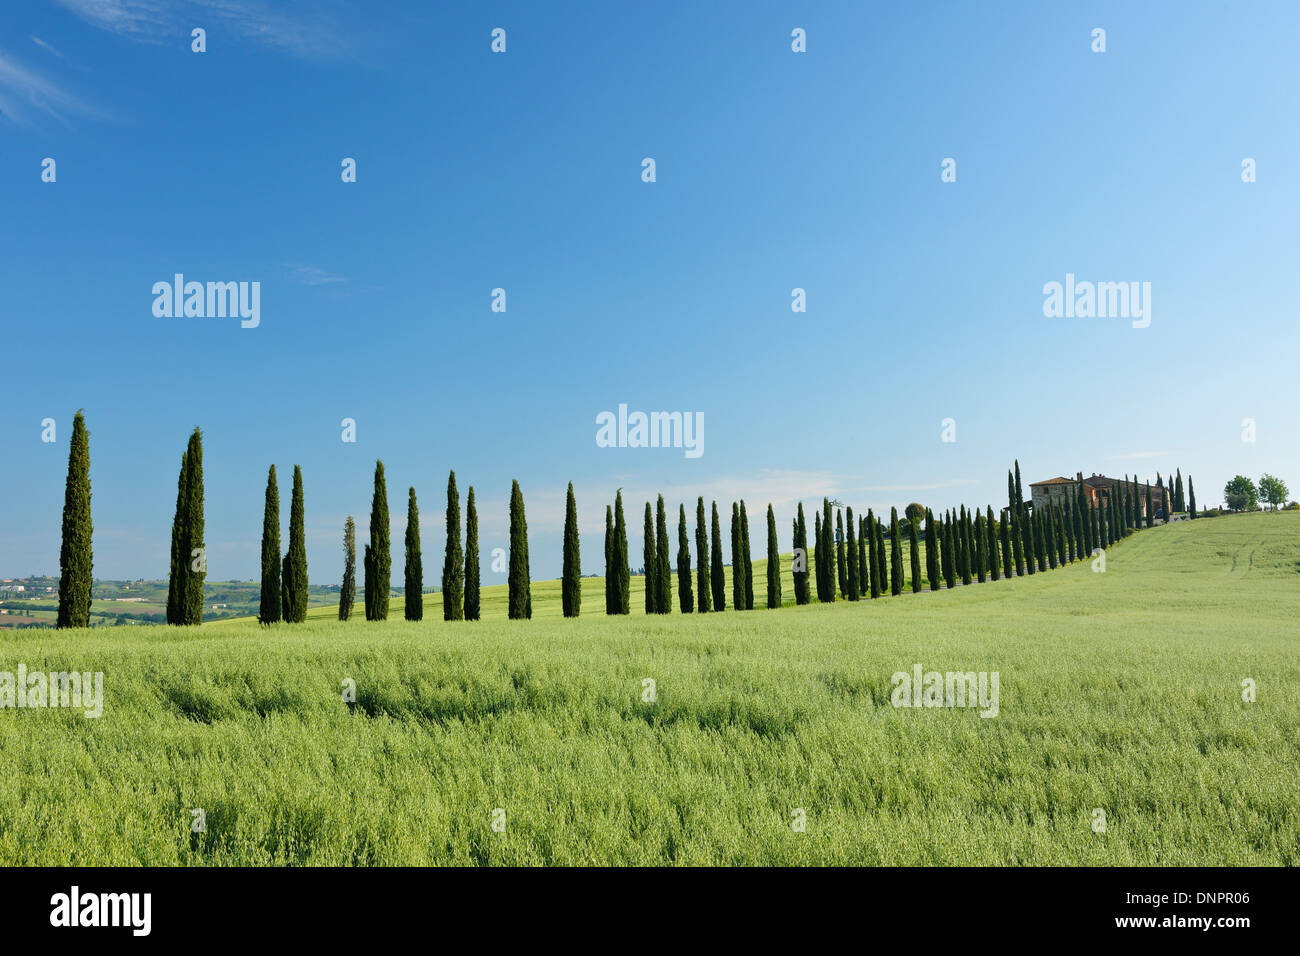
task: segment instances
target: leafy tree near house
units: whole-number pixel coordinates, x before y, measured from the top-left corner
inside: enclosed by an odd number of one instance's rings
[[[349,621],[355,601],[356,589],[355,521],[350,514],[345,521],[344,543],[345,565],[344,574],[340,592],[340,601],[338,609],[338,620],[343,621]]]
[[[442,602],[445,621],[464,620],[464,557],[462,551],[460,535],[460,514],[459,497],[454,470],[449,472],[446,497],[447,501],[445,520],[446,537],[442,578]],[[566,537],[566,556],[568,545]]]
[[[304,493],[300,467],[295,464],[292,485],[288,551],[284,557],[281,593],[283,619],[289,623],[301,623],[305,621],[308,601],[308,582],[305,543]]]
[[[656,562],[657,582],[656,611],[661,614],[667,614],[671,612],[672,605],[671,586],[672,569],[670,544],[667,527],[665,506],[662,494],[658,495],[656,509]]]
[[[511,488],[509,539],[510,543],[508,589],[508,615],[510,619],[531,619],[531,589],[526,516],[524,502],[518,482],[514,480]]]
[[[645,587],[644,607],[647,615],[659,613],[658,599],[659,595],[657,561],[658,554],[655,540],[654,521],[651,504],[647,501],[645,505],[643,528],[643,556]]]
[[[1258,497],[1275,510],[1286,504],[1289,497],[1289,488],[1283,480],[1265,472],[1260,478],[1258,484]]]
[[[919,536],[917,530],[918,518],[909,518],[908,523],[910,570],[912,593],[920,593],[922,589],[921,569]]]
[[[678,590],[679,605],[681,613],[688,614],[694,612],[693,588],[690,559],[690,549],[686,515],[683,504],[679,504],[678,552],[677,556]]]
[[[858,545],[854,525],[854,519],[852,508],[848,507],[845,512],[846,520],[846,534],[845,551],[847,568],[846,573],[846,593],[849,601],[859,601]]]
[[[931,591],[939,591],[938,548],[938,538],[934,515],[928,507],[925,514],[926,526],[926,577]]]
[[[581,607],[581,565],[576,503],[572,482],[568,482],[566,498],[566,511],[563,544],[562,583],[562,612],[564,617],[579,617]]]
[[[899,529],[897,509],[891,507],[891,518],[890,529],[891,545],[890,566],[891,570],[890,579],[890,590],[892,596],[898,596],[902,591],[904,574],[902,560],[902,547]]]
[[[83,410],[78,410],[74,416],[65,487],[65,498],[62,516],[60,560],[60,576],[56,624],[58,628],[89,628],[93,569],[90,467],[88,437]],[[26,693],[27,688],[21,688],[20,693]]]
[[[391,537],[383,461],[377,461],[370,519],[370,543],[366,545],[363,556],[365,612],[367,621],[387,620],[389,606],[391,566]]]
[[[698,496],[697,500],[695,542],[696,546],[698,607],[700,613],[709,613],[712,605],[712,594],[710,576],[710,560],[705,508],[702,496]]]
[[[281,567],[280,551],[279,501],[275,465],[269,467],[264,507],[264,517],[261,548],[261,592],[258,618],[260,623],[268,624],[280,621],[282,612],[280,590]],[[340,616],[341,621],[348,618]]]
[[[423,617],[423,599],[422,556],[419,526],[419,515],[415,489],[411,486],[408,493],[408,511],[405,537],[404,616],[407,621],[420,621]]]
[[[616,603],[615,614],[630,615],[630,572],[627,528],[620,488],[616,493],[614,512],[614,537],[615,581],[613,590]]]
[[[616,602],[614,595],[614,582],[615,578],[614,569],[614,542],[613,513],[612,506],[607,505],[605,520],[605,571],[604,580],[605,602],[605,612],[607,616],[617,613]]]
[[[754,610],[752,555],[749,528],[745,503],[742,499],[740,506],[742,545],[742,558],[744,567],[745,610]]]
[[[780,559],[775,518],[770,502],[767,509],[767,566],[766,570],[767,584],[767,606],[770,609],[782,607],[782,593]]]
[[[793,579],[796,605],[806,605],[810,602],[808,562],[808,550],[805,515],[802,502],[799,502],[796,515],[793,541],[795,552],[795,559],[797,563],[801,552],[804,571],[793,570]]]
[[[481,600],[480,557],[478,539],[478,520],[474,489],[472,485],[468,489],[466,506],[464,618],[471,621],[479,621],[481,614]]]
[[[925,518],[928,510],[921,503],[913,502],[906,506],[904,513],[905,518],[910,522],[919,522]]]
[[[725,591],[724,565],[721,538],[720,521],[716,501],[712,501],[711,515],[711,556],[710,583],[712,590],[714,612],[724,611],[726,606]]]
[[[1189,512],[1189,518],[1194,520],[1197,516],[1196,502],[1192,478],[1189,473],[1188,480]]]

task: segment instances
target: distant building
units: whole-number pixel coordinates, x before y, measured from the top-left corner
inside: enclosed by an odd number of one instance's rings
[[[1059,506],[1068,498],[1073,503],[1077,498],[1080,482],[1078,478],[1067,478],[1062,476],[1031,483],[1030,488],[1034,508],[1044,507],[1050,504]],[[1130,481],[1094,474],[1082,480],[1082,487],[1086,500],[1091,507],[1107,507],[1118,485],[1132,486]],[[1158,510],[1164,507],[1164,487],[1137,482],[1140,514],[1146,517],[1146,497],[1149,489],[1153,508]]]

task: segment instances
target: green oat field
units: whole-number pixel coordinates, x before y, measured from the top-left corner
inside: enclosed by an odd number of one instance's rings
[[[647,618],[633,578],[633,616],[606,618],[601,578],[586,579],[583,617],[562,619],[558,582],[534,582],[534,620],[506,621],[503,587],[483,589],[483,622],[443,623],[439,595],[428,595],[426,622],[339,623],[322,607],[297,627],[231,620],[198,627],[4,632],[0,669],[103,671],[106,703],[98,720],[67,710],[0,709],[0,865],[861,864],[1296,865],[1300,848],[1300,513],[1223,516],[1143,530],[1111,549],[1104,574],[1085,562],[1026,578],[855,603]],[[976,709],[901,709],[890,706],[891,675],[920,663],[926,670],[999,672],[999,715],[985,720]],[[764,603],[764,562],[755,560],[755,601]],[[356,704],[341,699],[345,679],[356,681]],[[205,832],[190,832],[195,809],[203,809]],[[1257,700],[1242,701],[1245,680],[1255,681]],[[655,702],[641,700],[646,678],[654,680]],[[1105,832],[1094,831],[1097,808],[1105,812]]]

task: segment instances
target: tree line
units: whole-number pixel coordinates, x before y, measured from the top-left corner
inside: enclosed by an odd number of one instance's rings
[[[811,550],[803,503],[798,504],[791,531],[794,603],[854,601],[900,595],[909,582],[912,593],[1044,572],[1091,556],[1154,522],[1151,489],[1126,476],[1096,502],[1087,496],[1081,472],[1072,492],[1038,507],[1024,498],[1018,461],[1007,473],[1008,504],[996,518],[992,507],[949,509],[940,516],[914,502],[901,521],[896,507],[887,518],[834,506],[826,497],[815,513]],[[684,504],[679,504],[674,560],[665,500],[660,494],[655,503],[645,502],[643,534],[644,611],[651,615],[673,611],[673,564],[677,577],[676,604],[681,613],[721,612],[727,609],[721,521],[717,502],[697,497],[693,536]],[[264,496],[259,621],[297,623],[306,619],[308,587],[303,479],[300,466],[294,465],[287,550],[281,555],[279,495],[275,465],[270,465]],[[202,432],[195,428],[182,455],[173,524],[166,621],[183,626],[202,622],[205,570]],[[88,627],[92,562],[88,431],[81,410],[74,417],[63,517],[58,627]],[[444,621],[479,620],[481,615],[480,553],[475,489],[468,487],[462,547],[460,498],[454,470],[447,479],[446,535],[441,588]],[[362,553],[365,619],[388,619],[392,564],[389,510],[383,462],[376,461],[368,540]],[[605,614],[631,613],[628,532],[621,488],[605,511]],[[513,480],[509,505],[508,618],[529,619],[532,609],[526,513],[519,482]],[[731,607],[753,611],[755,602],[748,504],[742,499],[730,505]],[[414,487],[408,489],[404,576],[406,620],[422,620],[424,577],[417,496]],[[575,495],[568,483],[563,540],[562,603],[566,618],[581,614],[581,560]],[[782,607],[781,551],[771,503],[766,507],[766,608]],[[344,530],[344,571],[337,617],[350,620],[357,591],[355,521],[348,515]],[[1166,507],[1182,511],[1183,478],[1179,469],[1166,494],[1161,475],[1155,484]],[[1191,516],[1196,517],[1194,488],[1187,478]],[[901,540],[908,538],[906,568]]]

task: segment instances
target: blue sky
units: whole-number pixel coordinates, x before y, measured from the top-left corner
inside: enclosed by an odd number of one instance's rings
[[[785,550],[794,503],[836,495],[856,508],[1001,503],[1007,466],[1018,456],[1026,482],[1065,473],[1191,473],[1201,503],[1216,504],[1232,474],[1277,473],[1300,492],[1296,357],[1298,27],[1294,4],[1014,4],[708,3],[665,8],[626,3],[472,5],[68,0],[7,6],[0,27],[0,274],[5,291],[0,341],[0,576],[55,572],[70,417],[84,406],[91,434],[96,576],[165,576],[178,461],[192,427],[204,428],[210,577],[256,577],[266,466],[276,463],[286,507],[292,464],[304,467],[311,581],[338,581],[344,516],[366,529],[374,459],[385,461],[397,543],[409,484],[421,495],[428,584],[438,579],[447,469],[479,495],[483,550],[504,545],[510,479],[519,478],[527,501],[534,576],[558,575],[565,483],[576,484],[587,572],[601,571],[604,506],[622,486],[635,530],[646,498],[745,500],[756,515],[772,502]],[[705,454],[691,461],[679,449],[597,448],[595,416],[618,408],[701,412]],[[179,272],[191,280],[261,282],[261,321],[154,317],[152,285]],[[1151,282],[1151,322],[1043,316],[1043,285],[1070,272],[1081,280]],[[357,183],[340,182],[342,158],[357,160]],[[41,443],[42,419],[57,421],[58,443]],[[342,418],[357,420],[357,442],[340,441]],[[192,28],[206,29],[207,52],[191,52]],[[1241,182],[1243,158],[1256,160],[1258,182]],[[956,159],[957,182],[940,182],[944,158]],[[43,158],[56,159],[57,182],[41,182]],[[793,288],[806,289],[807,312],[791,312]],[[507,312],[491,311],[492,289],[506,289]],[[807,53],[791,51],[793,28],[806,30]],[[506,29],[506,53],[489,49],[495,27]],[[657,181],[642,182],[642,158],[655,158]],[[952,417],[958,440],[941,442],[941,421]],[[1095,27],[1106,29],[1106,52],[1091,51]]]

